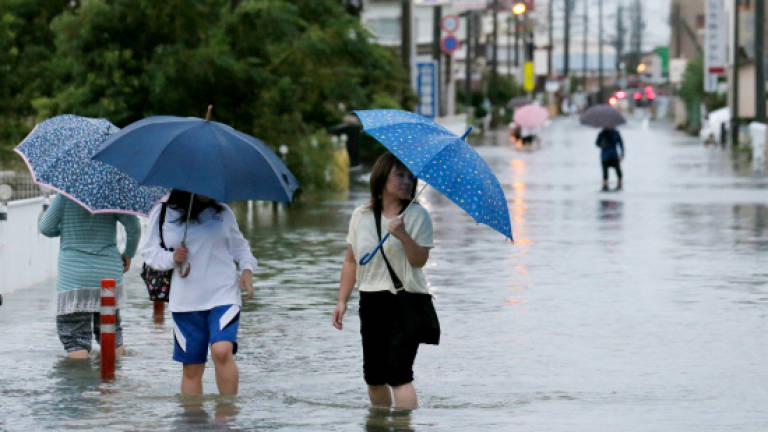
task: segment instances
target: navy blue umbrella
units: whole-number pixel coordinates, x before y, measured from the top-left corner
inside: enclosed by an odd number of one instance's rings
[[[607,104],[601,104],[590,107],[581,114],[579,119],[581,124],[598,128],[615,128],[620,125],[626,123],[626,120],[618,110]]]
[[[195,193],[220,201],[259,200],[290,202],[295,191],[300,185],[279,157],[261,141],[252,136],[238,131],[227,125],[209,120],[212,106],[208,106],[207,118],[163,116],[149,117],[130,124],[109,139],[92,159],[110,164],[137,180],[140,184],[161,186],[190,192],[190,211]],[[188,210],[182,246],[185,242],[190,212]],[[186,270],[179,266],[180,275],[185,278],[189,272],[188,264]]]
[[[300,185],[279,157],[265,144],[253,136],[240,132],[225,124],[194,117],[154,116],[130,124],[109,139],[92,159],[110,164],[137,180],[140,184],[161,186],[185,191],[209,197],[224,202],[244,200],[260,200],[290,202],[294,192]]]
[[[141,186],[135,180],[111,166],[91,159],[105,141],[119,129],[107,120],[65,114],[40,122],[14,150],[24,159],[36,183],[54,189],[75,201],[92,213],[110,213],[115,212],[142,215],[148,214],[155,202],[168,192],[165,188]]]
[[[353,111],[360,119],[366,133],[376,139],[395,155],[415,176],[439,191],[465,211],[476,221],[487,225],[512,240],[512,232],[507,203],[500,183],[486,163],[464,139],[469,130],[460,138],[432,120],[418,114],[400,110],[380,109]],[[390,234],[386,234],[374,251],[361,257],[360,264],[364,265],[372,258]]]

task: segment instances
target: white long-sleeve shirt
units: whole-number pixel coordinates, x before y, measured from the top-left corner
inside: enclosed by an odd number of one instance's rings
[[[188,263],[192,266],[189,274],[185,279],[180,276],[178,270],[174,271],[171,283],[169,309],[173,312],[182,312],[208,310],[217,306],[230,304],[241,305],[241,295],[238,283],[237,262],[241,270],[252,270],[257,266],[257,261],[252,254],[249,244],[240,231],[233,212],[226,204],[220,203],[225,209],[218,213],[210,207],[199,214],[199,222],[192,222],[188,225],[186,244],[188,251]],[[158,270],[176,268],[173,258],[173,252],[165,250],[160,246],[159,228],[158,224],[161,206],[157,205],[150,213],[149,233],[141,254],[147,265]],[[168,206],[163,227],[163,237],[167,248],[176,248],[180,246],[184,233],[185,222],[176,222],[181,214]]]

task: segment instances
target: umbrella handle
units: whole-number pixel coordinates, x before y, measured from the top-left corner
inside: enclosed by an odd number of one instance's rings
[[[191,269],[191,265],[187,262],[181,264],[180,265],[179,263],[177,267],[179,272],[180,277],[185,278],[189,275]],[[183,268],[184,264],[186,264],[186,268]]]
[[[360,265],[365,265],[369,263],[373,258],[378,251],[382,246],[385,241],[386,241],[390,234],[388,231],[387,233],[378,244],[374,249],[372,252],[364,254],[362,258],[358,261]]]

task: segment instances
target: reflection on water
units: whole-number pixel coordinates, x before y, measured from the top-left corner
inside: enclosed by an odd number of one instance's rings
[[[373,407],[369,409],[365,424],[364,432],[414,432],[415,430],[411,425],[411,410],[378,408]]]
[[[598,212],[598,219],[605,221],[619,221],[622,217],[623,211],[623,207],[624,203],[620,201],[602,199],[598,201],[599,205]],[[618,224],[611,224],[610,226],[613,228],[618,228]]]
[[[242,430],[236,426],[239,409],[235,398],[227,396],[218,396],[210,398],[204,397],[199,397],[179,396],[179,414],[173,421],[172,426],[172,430],[181,432],[184,431],[218,431],[225,432]]]
[[[49,374],[49,378],[51,382],[52,404],[44,406],[43,410],[53,410],[58,418],[74,420],[89,417],[93,409],[99,405],[99,398],[101,394],[109,389],[109,385],[102,385],[101,380],[100,364],[93,359],[70,359],[66,357],[61,357],[55,363]]]

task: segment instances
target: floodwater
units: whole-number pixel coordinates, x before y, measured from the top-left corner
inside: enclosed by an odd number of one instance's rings
[[[239,339],[240,394],[234,399],[218,398],[211,363],[205,373],[203,398],[179,397],[180,366],[172,360],[171,319],[156,324],[136,267],[128,274],[129,306],[122,311],[128,355],[118,362],[115,382],[101,383],[97,355],[90,361],[66,361],[56,335],[52,283],[5,294],[5,304],[0,307],[0,431],[100,430],[451,431],[768,431],[768,272],[764,264],[768,250],[767,178],[754,174],[719,147],[706,147],[660,123],[634,120],[621,130],[627,145],[624,192],[601,193],[596,131],[579,126],[574,118],[552,121],[539,146],[528,152],[511,146],[503,133],[489,135],[477,149],[498,176],[507,194],[516,242],[513,246],[487,227],[477,224],[437,192],[428,189],[423,201],[434,219],[436,245],[425,271],[435,295],[443,332],[440,346],[422,346],[414,367],[421,408],[412,412],[370,411],[362,375],[357,296],[353,296],[342,332],[331,326],[349,214],[366,199],[365,184],[356,185],[350,193],[311,200],[290,208],[261,204],[237,207],[239,222],[260,261],[257,295],[243,307]]]

